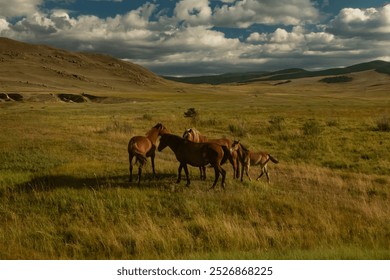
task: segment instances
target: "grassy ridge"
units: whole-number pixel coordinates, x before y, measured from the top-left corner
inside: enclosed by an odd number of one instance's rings
[[[142,96],[143,102],[114,104],[14,103],[1,103],[2,132],[0,139],[0,259],[151,259],[223,258],[332,259],[388,259],[390,255],[390,195],[389,191],[390,171],[388,132],[377,130],[376,119],[389,114],[388,97],[382,92],[374,91],[369,95],[346,90],[342,94],[334,92],[335,87],[276,89],[272,87],[205,88],[194,89],[193,93],[176,93],[154,92]],[[161,122],[176,134],[181,134],[185,127],[194,126],[208,136],[238,138],[253,150],[267,150],[281,160],[278,165],[270,163],[271,186],[262,181],[241,183],[233,180],[231,167],[227,165],[227,190],[206,191],[212,184],[213,172],[209,169],[207,182],[200,182],[198,168],[190,168],[192,183],[190,188],[175,184],[178,164],[169,149],[157,154],[156,165],[159,179],[152,178],[150,163],[146,168],[144,181],[140,187],[128,183],[127,143],[132,135],[142,135],[157,122]],[[199,113],[199,119],[184,118],[183,113],[190,107],[195,107]],[[258,170],[253,168],[253,177]]]

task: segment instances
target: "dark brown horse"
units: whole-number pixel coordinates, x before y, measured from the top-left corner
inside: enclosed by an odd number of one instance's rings
[[[209,139],[205,136],[200,134],[200,133],[197,129],[193,128],[189,128],[184,130],[183,137],[185,139],[194,142],[202,143],[205,142],[215,143],[226,147],[229,149],[231,148],[232,142],[231,140],[225,138],[215,139]],[[234,179],[239,178],[239,162],[237,152],[233,151],[229,160],[233,167],[233,177]],[[200,167],[200,175],[201,179],[205,179],[206,177],[205,169],[204,167]]]
[[[267,152],[252,152],[248,149],[243,146],[240,142],[235,140],[232,145],[230,150],[238,152],[238,157],[241,162],[242,166],[241,177],[241,181],[243,181],[243,176],[244,170],[250,181],[251,179],[249,172],[250,166],[260,165],[261,172],[257,179],[258,181],[265,173],[269,184],[270,182],[267,165],[270,159],[274,163],[278,163],[278,160]]]
[[[155,159],[156,142],[159,136],[163,135],[163,134],[169,132],[160,122],[153,127],[151,129],[145,136],[135,136],[131,138],[128,144],[129,163],[130,165],[129,169],[130,173],[129,181],[132,182],[133,158],[136,157],[135,163],[139,162],[138,177],[138,186],[141,180],[142,169],[147,162],[147,157],[151,157],[152,168],[153,174],[156,175],[155,170],[154,157]]]
[[[160,143],[158,147],[158,151],[161,151],[167,147],[169,147],[174,152],[177,159],[180,163],[178,171],[178,176],[177,183],[181,182],[181,172],[184,167],[188,187],[190,185],[190,181],[189,177],[187,164],[197,167],[201,167],[209,164],[215,169],[215,181],[210,189],[214,188],[217,183],[219,176],[222,175],[221,187],[225,188],[225,181],[226,171],[220,166],[230,157],[231,157],[229,149],[216,143],[211,143],[207,142],[203,143],[197,143],[186,140],[179,136],[171,134],[165,134],[161,136]]]

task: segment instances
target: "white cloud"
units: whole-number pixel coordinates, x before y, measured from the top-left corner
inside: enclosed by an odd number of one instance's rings
[[[44,1],[42,0],[11,0],[13,1],[7,0],[0,0],[0,17],[6,17],[4,18],[23,16],[29,15],[34,13],[37,11],[37,7]]]
[[[217,26],[225,26],[246,28],[256,23],[272,25],[276,24],[293,25],[297,25],[303,22],[316,22],[319,18],[319,13],[310,0],[261,0],[242,0],[234,3],[234,5],[223,5],[215,9],[214,21]]]
[[[3,32],[9,29],[9,24],[5,19],[1,19],[0,17],[0,35],[2,31]]]
[[[331,21],[330,26],[327,31],[339,36],[348,37],[375,37],[380,40],[380,35],[386,35],[382,39],[388,40],[390,31],[390,4],[388,4],[383,7],[379,8],[358,9],[348,8],[342,9],[338,15]]]
[[[191,25],[206,25],[210,24],[210,20],[212,15],[212,11],[209,5],[209,0],[182,0],[177,3],[175,8],[174,13],[176,17],[179,21],[184,21]]]

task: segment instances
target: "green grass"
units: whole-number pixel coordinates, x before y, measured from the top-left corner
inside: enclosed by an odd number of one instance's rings
[[[390,255],[390,155],[389,132],[377,130],[376,121],[379,116],[389,116],[389,98],[381,92],[357,93],[351,90],[341,93],[325,86],[321,88],[285,88],[253,86],[217,88],[213,87],[195,88],[184,93],[149,92],[129,94],[130,98],[142,98],[142,101],[116,104],[12,103],[0,103],[2,126],[0,141],[0,259],[388,259]],[[225,165],[227,172],[227,187],[224,192],[218,183],[216,190],[208,191],[214,176],[212,170],[207,170],[208,179],[204,182],[199,180],[199,169],[190,167],[191,186],[187,189],[184,182],[176,184],[178,164],[172,152],[167,149],[157,154],[156,163],[157,179],[152,176],[150,162],[146,168],[141,186],[128,183],[127,141],[134,135],[144,135],[156,122],[161,122],[173,133],[181,135],[186,127],[192,126],[191,120],[182,115],[192,106],[198,112],[197,129],[211,138],[221,137],[238,138],[252,150],[266,150],[279,159],[280,164],[269,163],[271,181],[249,182],[246,177],[243,183],[233,180],[231,166]],[[260,171],[254,167],[250,170],[254,174]]]

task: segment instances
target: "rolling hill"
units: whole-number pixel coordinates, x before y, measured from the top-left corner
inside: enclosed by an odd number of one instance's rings
[[[204,83],[213,84],[240,83],[247,83],[263,81],[269,81],[288,80],[305,78],[333,76],[343,75],[367,71],[373,71],[384,74],[390,74],[390,62],[378,60],[374,61],[363,63],[341,68],[334,68],[316,71],[308,71],[303,69],[297,68],[286,69],[272,72],[263,72],[231,73],[212,76],[182,77],[170,77],[166,76],[163,78],[179,82],[196,84],[200,84]]]
[[[71,52],[43,45],[36,45],[24,43],[5,38],[0,38],[0,92],[68,92],[79,93],[83,92],[120,91],[128,91],[134,88],[147,87],[160,87],[171,83],[158,76],[146,69],[138,65],[111,57],[107,55],[86,53]]]

